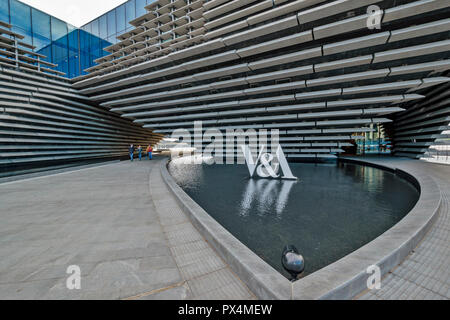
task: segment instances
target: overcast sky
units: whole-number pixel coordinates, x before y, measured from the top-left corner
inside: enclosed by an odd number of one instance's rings
[[[128,0],[19,0],[45,12],[73,25],[79,27],[96,18]]]

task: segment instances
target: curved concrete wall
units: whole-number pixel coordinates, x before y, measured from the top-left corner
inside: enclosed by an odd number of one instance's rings
[[[395,114],[403,114],[407,102],[420,103],[429,99],[429,88],[448,82],[450,78],[443,73],[450,68],[450,7],[447,2],[438,0],[363,0],[346,0],[326,1],[322,0],[234,1],[171,1],[161,0],[148,8],[149,12],[144,18],[135,20],[136,29],[119,38],[121,42],[109,48],[111,55],[104,57],[89,75],[76,79],[74,86],[105,107],[158,133],[169,134],[176,128],[192,129],[195,120],[202,120],[204,128],[233,129],[262,129],[281,128],[281,141],[310,142],[284,150],[288,157],[334,157],[343,152],[343,147],[349,146],[353,138],[371,130],[369,125],[391,123]],[[370,5],[376,5],[381,9],[380,28],[368,29],[372,18],[367,12]],[[182,10],[190,22],[200,21],[195,27],[182,28]],[[176,37],[169,41],[160,38],[166,33],[173,33]],[[317,148],[315,144],[325,141],[330,145]],[[197,15],[193,18],[191,8],[194,4]],[[156,35],[151,35],[152,28],[156,28]]]
[[[406,111],[396,116],[394,124],[394,137],[395,155],[417,158],[433,161],[438,161],[450,163],[450,83],[437,86],[433,86],[427,89],[425,95],[429,98],[418,102],[411,102],[407,103],[402,106]]]
[[[127,148],[130,143],[145,145],[158,143],[160,136],[112,113],[92,102],[76,90],[71,88],[71,84],[60,79],[54,78],[46,74],[12,68],[2,64],[0,68],[0,170],[1,176],[10,173],[19,168],[23,171],[27,168],[79,161],[109,159],[119,158],[127,155]]]

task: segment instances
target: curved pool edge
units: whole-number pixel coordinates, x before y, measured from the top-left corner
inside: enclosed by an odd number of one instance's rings
[[[259,299],[277,299],[282,300],[291,299],[292,293],[292,289],[291,282],[283,276],[242,243],[227,230],[223,227],[192,199],[178,185],[170,174],[167,169],[168,161],[161,161],[161,173],[163,180],[172,192],[181,208],[190,219],[192,223],[217,252],[238,276]]]
[[[418,167],[403,165],[399,161],[393,165],[386,164],[384,160],[343,157],[338,161],[360,164],[390,171],[408,180],[416,186],[420,192],[419,198],[413,209],[399,222],[381,235],[364,246],[335,262],[295,283],[293,287],[293,299],[352,299],[367,289],[367,281],[370,275],[366,271],[369,266],[376,265],[380,268],[382,277],[399,265],[410,255],[433,225],[437,218],[441,209],[442,199],[441,191],[435,181],[427,175]],[[413,163],[418,160],[407,159],[405,163]]]
[[[382,277],[398,265],[413,251],[432,225],[438,215],[441,204],[441,192],[435,181],[417,169],[386,165],[377,161],[373,161],[341,157],[340,161],[357,163],[376,167],[394,172],[406,178],[416,185],[420,191],[419,199],[413,209],[399,222],[380,236],[364,246],[335,262],[315,272],[296,282],[292,283],[248,248],[223,227],[181,189],[167,170],[167,161],[161,161],[161,173],[163,180],[174,195],[179,204],[195,226],[233,270],[259,299],[304,299],[308,300],[319,299],[351,299],[367,289],[367,280],[370,274],[366,273],[367,267],[374,265],[380,266]]]

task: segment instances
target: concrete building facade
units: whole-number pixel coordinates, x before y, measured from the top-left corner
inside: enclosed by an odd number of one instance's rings
[[[75,79],[74,86],[102,106],[160,134],[168,134],[178,127],[192,130],[194,120],[202,120],[204,128],[280,129],[282,145],[289,158],[332,158],[344,152],[358,136],[370,130],[370,124],[388,125],[396,141],[395,153],[418,158],[424,152],[423,147],[432,143],[435,138],[447,137],[448,123],[448,102],[442,94],[438,109],[440,116],[424,123],[414,110],[427,108],[427,101],[435,98],[436,87],[445,88],[448,79],[450,38],[449,4],[445,1],[435,0],[406,1],[352,0],[325,1],[321,0],[214,1],[160,0],[147,6],[148,13],[132,22],[135,28],[119,37],[121,41],[107,48],[111,54],[97,60],[98,64],[88,70],[89,75]],[[412,125],[404,127],[402,117],[409,118]],[[428,134],[413,134],[420,129]],[[398,114],[398,125],[392,122]]]

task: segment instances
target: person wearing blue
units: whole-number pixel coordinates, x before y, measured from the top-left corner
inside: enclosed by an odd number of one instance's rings
[[[138,151],[139,161],[143,160],[142,159],[142,147],[139,145],[137,149]]]
[[[133,161],[134,155],[134,153],[135,149],[133,144],[131,144],[129,148],[129,152],[130,160]]]
[[[152,154],[153,150],[150,144],[149,147],[148,145],[146,152],[147,150],[148,160],[152,160]]]

